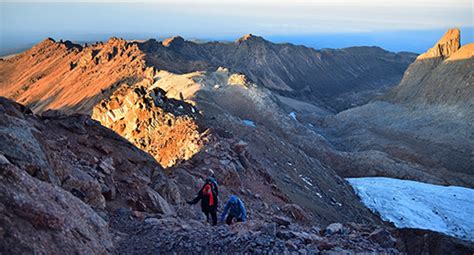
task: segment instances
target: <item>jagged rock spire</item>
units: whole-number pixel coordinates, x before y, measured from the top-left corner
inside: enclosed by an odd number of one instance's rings
[[[425,53],[420,55],[417,59],[422,59],[435,58],[439,57],[446,58],[450,56],[457,51],[460,47],[460,30],[457,28],[449,29],[437,43]]]

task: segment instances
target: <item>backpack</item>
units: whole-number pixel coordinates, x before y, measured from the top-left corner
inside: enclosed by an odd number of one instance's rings
[[[206,180],[206,184],[209,184],[210,185],[212,190],[215,194],[216,195],[218,195],[218,184],[216,180],[214,179],[216,178],[211,177],[207,179]]]

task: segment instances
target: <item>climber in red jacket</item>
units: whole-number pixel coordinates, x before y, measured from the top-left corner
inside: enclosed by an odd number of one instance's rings
[[[201,189],[194,200],[186,202],[189,204],[195,204],[201,200],[201,207],[202,211],[206,216],[208,223],[211,215],[213,225],[217,225],[217,218],[218,196],[218,187],[217,183],[215,179],[211,177],[207,179],[205,183]]]

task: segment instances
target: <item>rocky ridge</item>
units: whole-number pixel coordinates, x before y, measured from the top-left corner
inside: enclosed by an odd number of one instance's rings
[[[150,75],[149,67],[181,74],[199,71],[213,71],[222,66],[245,75],[258,84],[271,89],[276,93],[298,100],[315,104],[329,111],[339,111],[366,102],[379,92],[398,83],[404,71],[416,55],[405,53],[392,53],[376,47],[356,47],[337,50],[325,49],[320,51],[305,47],[288,44],[274,44],[258,36],[247,35],[232,43],[211,42],[200,44],[185,40],[178,36],[159,42],[153,39],[143,42],[129,42],[122,39],[112,38],[105,43],[97,43],[89,45],[80,45],[67,41],[56,42],[49,38],[29,50],[14,57],[0,61],[0,86],[5,88],[0,94],[30,106],[36,113],[50,108],[76,112],[88,113],[103,96],[108,96],[117,87],[123,84],[132,84]]]
[[[129,43],[122,39],[113,37],[105,43],[100,42],[84,46],[67,41],[57,42],[49,38],[30,49],[9,59],[0,61],[0,79],[1,95],[27,105],[35,112],[41,112],[51,109],[58,109],[70,113],[77,112],[89,114],[91,109],[100,100],[118,87],[124,84],[132,84],[143,79],[149,75],[149,70],[145,64],[144,55],[135,44]]]
[[[364,103],[381,91],[399,82],[405,69],[414,58],[415,54],[403,53],[392,53],[377,47],[354,47],[342,49],[330,49],[316,50],[302,46],[297,46],[290,44],[278,44],[272,43],[259,36],[248,34],[234,42],[228,43],[217,42],[197,43],[187,41],[180,37],[175,37],[159,42],[152,39],[139,44],[140,49],[146,54],[145,58],[148,64],[157,68],[181,74],[199,71],[215,71],[220,65],[244,74],[256,83],[268,88],[278,94],[314,104],[330,111],[338,111]]]
[[[198,130],[198,126],[195,122],[195,119],[198,114],[193,106],[181,101],[168,99],[165,95],[167,93],[159,88],[150,89],[142,83],[138,83],[131,86],[125,86],[118,89],[112,94],[110,98],[102,100],[92,111],[92,118],[98,120],[103,125],[113,130],[123,137],[131,142],[139,148],[144,150],[154,156],[157,161],[164,167],[170,167],[181,161],[189,159],[200,150],[205,142],[205,132]]]

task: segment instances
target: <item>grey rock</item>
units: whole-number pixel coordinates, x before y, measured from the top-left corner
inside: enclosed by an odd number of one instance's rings
[[[289,226],[291,224],[291,220],[289,218],[282,216],[274,216],[272,219],[272,221],[276,223],[281,226],[281,225],[285,226]]]
[[[341,233],[343,229],[343,225],[340,223],[333,223],[329,225],[325,228],[325,235],[330,235],[338,233]]]

